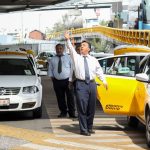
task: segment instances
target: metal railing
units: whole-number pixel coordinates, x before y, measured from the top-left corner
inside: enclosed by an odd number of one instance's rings
[[[70,33],[71,31],[72,36],[77,34],[92,33],[97,33],[101,35],[105,36],[114,40],[124,43],[138,45],[144,45],[150,47],[150,30],[134,30],[120,29],[107,27],[101,26],[95,26],[97,27],[87,28],[82,28],[69,30]],[[57,33],[50,34],[46,37],[49,39],[55,39],[63,36],[63,32],[55,32]]]

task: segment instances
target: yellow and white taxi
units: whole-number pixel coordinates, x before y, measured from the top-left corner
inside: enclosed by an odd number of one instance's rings
[[[116,56],[99,59],[99,63],[100,63],[106,76],[109,87],[107,91],[103,86],[97,86],[97,96],[102,106],[104,112],[110,114],[127,115],[128,117],[128,124],[131,126],[136,127],[138,124],[139,119],[142,123],[146,124],[147,130],[146,129],[147,141],[149,148],[150,146],[150,95],[149,97],[150,91],[149,84],[150,78],[149,80],[150,75],[147,73],[150,73],[150,63],[147,62],[150,60],[149,52],[150,54],[150,48],[144,47],[140,47],[143,51],[139,53],[138,46],[137,50],[134,45],[134,47],[135,53],[133,53],[125,54],[124,52],[128,50],[128,47],[123,51],[120,54],[124,53],[124,55],[116,55]],[[102,84],[100,80],[96,79],[96,83]]]
[[[50,59],[57,54],[53,51],[43,51],[45,52],[40,52],[35,58],[37,65],[43,65],[43,69],[46,70],[48,70],[48,63],[49,59]]]
[[[36,118],[41,117],[42,113],[42,90],[41,79],[38,75],[42,75],[42,72],[38,71],[38,70],[33,59],[31,61],[31,57],[28,57],[28,55],[26,52],[16,51],[0,51],[0,111],[32,111],[33,113],[33,117]]]
[[[139,121],[146,125],[146,134],[147,144],[150,148],[150,55],[147,56],[141,61],[140,66],[141,70],[140,73],[136,75],[136,78],[138,82],[136,91],[139,97],[138,100],[140,100],[142,103],[142,113],[138,114],[137,112],[136,118],[138,119],[138,121],[136,120],[136,123],[139,123],[137,122]],[[135,118],[134,119],[135,121]]]

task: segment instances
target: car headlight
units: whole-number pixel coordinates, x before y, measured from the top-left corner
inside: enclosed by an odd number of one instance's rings
[[[33,94],[38,92],[39,90],[37,86],[29,86],[27,87],[23,87],[23,94]]]

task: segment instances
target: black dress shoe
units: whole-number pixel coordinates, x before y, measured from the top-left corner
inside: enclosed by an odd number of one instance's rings
[[[91,136],[92,135],[88,132],[80,132],[81,135],[87,136]]]
[[[61,113],[58,115],[58,118],[63,118],[67,117],[67,114]]]
[[[91,129],[90,129],[87,131],[91,134],[95,134],[95,131]]]

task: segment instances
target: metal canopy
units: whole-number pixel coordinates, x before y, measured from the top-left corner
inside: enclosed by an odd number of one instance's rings
[[[84,9],[99,8],[108,8],[112,7],[113,1],[113,0],[105,0],[107,1],[103,0],[68,0],[68,1],[61,3],[59,3],[53,6],[51,6],[43,7],[36,10],[39,11],[54,10],[70,9]],[[116,0],[115,1],[115,2],[118,1],[117,2],[121,0]]]
[[[0,13],[6,13],[8,12],[19,11],[32,9],[44,7],[48,5],[53,5],[67,1],[69,0],[0,0]]]

